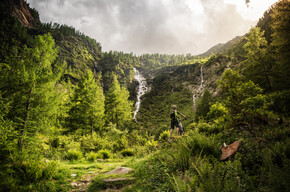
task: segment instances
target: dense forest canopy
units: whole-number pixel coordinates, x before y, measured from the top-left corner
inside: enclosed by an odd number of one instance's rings
[[[130,191],[289,191],[290,155],[290,80],[289,76],[290,70],[289,52],[290,4],[288,0],[280,0],[271,7],[247,34],[212,48],[206,53],[199,55],[136,54],[119,51],[103,52],[100,43],[70,26],[40,22],[37,10],[33,9],[23,0],[6,1],[0,3],[0,127],[0,191],[61,191],[80,190],[78,183],[82,183],[82,177],[90,177],[89,185],[84,188],[89,191],[97,191],[115,188]],[[187,118],[181,119],[185,132],[184,136],[175,135],[169,139],[170,121],[169,115],[173,104],[177,106],[177,110],[185,114]],[[138,70],[144,75],[149,91],[141,97],[141,105],[135,121],[133,115],[137,84],[134,70]],[[108,184],[108,179],[116,179],[116,175],[111,177],[104,173],[111,171],[112,167],[129,166],[135,169],[134,173],[127,174],[120,183]],[[222,151],[228,149],[225,144],[238,143],[239,149],[237,153],[226,161],[221,160]],[[88,168],[94,172],[88,174]]]

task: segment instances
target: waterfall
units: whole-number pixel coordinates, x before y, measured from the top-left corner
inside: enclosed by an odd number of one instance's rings
[[[148,88],[146,80],[138,70],[134,68],[135,75],[134,77],[138,82],[139,84],[137,88],[137,101],[135,105],[136,108],[135,109],[133,119],[137,120],[136,119],[136,116],[140,108],[141,100],[141,96],[145,94],[147,91],[148,93]]]
[[[202,92],[203,88],[204,79],[203,78],[203,68],[201,65],[200,71],[201,69],[200,79],[201,77],[200,85],[195,94],[193,94],[193,99],[192,97],[193,101],[193,110],[197,109],[196,108],[196,104],[197,94],[200,94]]]

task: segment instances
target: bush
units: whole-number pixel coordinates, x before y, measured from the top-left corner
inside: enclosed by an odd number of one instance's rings
[[[69,150],[66,154],[65,158],[72,161],[75,160],[80,160],[83,156],[82,152],[77,150]]]
[[[207,123],[200,123],[197,125],[197,129],[199,133],[213,134],[217,134],[218,133],[222,130],[222,126],[217,123],[216,122],[217,122],[221,119],[218,119],[214,121],[215,123],[216,124],[211,125]]]
[[[147,141],[147,143],[145,145],[146,150],[149,152],[155,151],[158,143],[157,141],[152,140],[150,141],[151,140]]]
[[[97,156],[98,158],[103,159],[109,159],[111,156],[110,152],[107,150],[100,150],[99,152],[98,150]]]
[[[86,159],[91,162],[93,162],[97,159],[98,155],[98,154],[94,152],[91,152],[86,154]]]
[[[166,165],[166,160],[156,154],[152,157],[149,157],[147,160],[140,163],[138,165],[136,168],[136,172],[135,173],[136,177],[141,178],[141,182],[133,188],[132,192],[133,191],[173,191],[172,187],[170,183],[170,179],[168,175],[168,171],[169,171]]]
[[[132,156],[134,156],[134,152],[132,150],[126,149],[121,152],[121,153],[123,157]]]
[[[208,132],[211,128],[212,126],[207,123],[199,123],[197,126],[197,130],[202,133],[203,132]]]
[[[207,117],[209,119],[216,119],[226,117],[229,113],[228,109],[225,107],[220,103],[217,102],[210,107],[210,111],[208,112]]]
[[[162,132],[159,137],[159,140],[162,141],[167,141],[170,135],[170,131],[167,130],[167,131]]]
[[[101,137],[94,132],[93,131],[93,135],[89,134],[85,135],[80,138],[80,144],[81,150],[87,152],[91,151],[95,151],[95,152],[103,148],[103,143],[105,143]]]
[[[7,162],[9,166],[5,166],[1,168],[0,177],[0,184],[1,188],[0,191],[39,191],[37,190],[32,190],[40,183],[48,183],[57,176],[60,175],[59,172],[58,164],[56,161],[52,161],[42,160],[41,156],[24,152],[19,153],[15,153],[11,155]]]
[[[274,191],[289,191],[290,189],[289,176],[290,178],[290,140],[289,138],[285,140],[287,141],[281,142],[276,142],[275,145],[270,146],[269,148],[265,148],[262,153],[263,153],[263,164],[262,173],[263,177],[262,178],[264,181],[264,185],[269,185],[269,189],[270,188]]]

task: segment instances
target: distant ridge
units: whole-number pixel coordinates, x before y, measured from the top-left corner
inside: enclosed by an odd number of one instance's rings
[[[243,39],[244,36],[236,36],[236,37],[229,41],[225,43],[220,43],[212,47],[207,51],[203,53],[198,55],[198,56],[203,57],[208,57],[213,54],[224,53],[226,53],[232,46],[237,44],[241,39]]]

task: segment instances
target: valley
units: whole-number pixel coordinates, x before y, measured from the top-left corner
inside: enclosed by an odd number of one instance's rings
[[[267,10],[262,18],[244,36],[238,36],[226,43],[218,44],[202,54],[197,55],[187,54],[174,55],[157,53],[134,54],[121,51],[103,51],[101,43],[68,25],[55,23],[42,23],[39,18],[41,14],[24,0],[5,0],[0,3],[0,109],[0,191],[122,191],[126,192],[145,191],[203,191],[207,192],[222,191],[289,191],[290,155],[290,106],[289,17],[290,3],[286,0],[280,0]],[[177,122],[181,120],[186,135],[180,136],[174,127],[172,138],[170,135],[171,118],[170,113],[174,108],[187,117],[177,116]]]

